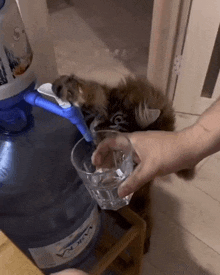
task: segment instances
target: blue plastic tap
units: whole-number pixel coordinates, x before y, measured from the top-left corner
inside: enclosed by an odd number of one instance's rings
[[[85,140],[89,142],[93,141],[93,138],[89,129],[86,124],[82,113],[79,107],[74,105],[72,105],[68,102],[63,101],[55,96],[55,95],[52,91],[52,84],[47,83],[40,86],[37,90],[32,90],[34,91],[28,90],[24,95],[24,97],[25,101],[34,106],[37,106],[56,114],[60,116],[68,119],[71,123],[75,124],[78,129],[81,133],[85,139]],[[42,97],[40,93],[42,93],[55,98],[58,103],[60,106]]]

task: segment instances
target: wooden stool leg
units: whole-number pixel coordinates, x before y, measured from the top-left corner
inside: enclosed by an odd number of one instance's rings
[[[95,275],[101,275],[109,266],[113,267],[113,270],[117,270],[117,275],[136,275],[140,274],[142,262],[143,253],[145,237],[146,233],[146,222],[142,219],[135,213],[126,207],[118,211],[120,215],[124,217],[131,225],[131,228],[117,241],[113,246],[110,240],[114,241],[113,240],[111,235],[107,229],[107,234],[103,240],[105,240],[102,246],[105,251],[107,250],[107,246],[110,246],[110,248],[106,254],[102,258],[98,263],[90,272],[90,274]],[[116,260],[123,260],[125,263],[129,263],[126,266],[121,268],[119,264],[121,262]],[[129,252],[129,255],[124,251],[126,248]]]
[[[131,242],[134,238],[136,238],[139,232],[138,231],[137,227],[132,227],[129,231],[125,233],[123,237],[104,255],[100,262],[94,267],[90,273],[93,275],[99,275],[103,273],[108,267],[117,257]]]

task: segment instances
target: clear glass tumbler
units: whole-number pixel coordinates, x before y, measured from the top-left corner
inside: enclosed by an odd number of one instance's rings
[[[102,209],[117,210],[124,206],[129,204],[132,194],[120,199],[118,195],[118,186],[132,173],[134,165],[133,160],[133,151],[132,146],[128,138],[123,134],[119,132],[111,130],[101,130],[94,133],[94,143],[88,142],[83,138],[76,143],[71,153],[71,160],[73,165],[82,179],[86,187],[90,194],[97,202]],[[93,165],[91,159],[92,155],[99,143],[107,139],[111,140],[112,137],[120,142],[120,146],[116,147],[114,149],[109,149],[104,168],[98,168]]]

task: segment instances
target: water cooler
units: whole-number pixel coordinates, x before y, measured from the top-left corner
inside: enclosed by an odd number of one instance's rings
[[[83,135],[90,141],[91,137],[79,109],[65,102],[54,103],[40,93],[49,93],[50,83],[36,88],[36,81],[32,66],[34,56],[27,38],[18,8],[15,0],[0,0],[0,229],[42,270],[47,274],[71,267],[82,267],[88,256],[91,252],[98,238],[101,224],[97,205],[91,198],[70,162],[70,156],[71,150],[78,139]]]

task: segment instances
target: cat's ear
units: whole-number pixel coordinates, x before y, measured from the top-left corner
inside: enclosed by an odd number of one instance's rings
[[[160,115],[161,111],[158,109],[149,109],[146,103],[147,102],[141,102],[135,109],[135,117],[137,122],[140,127],[144,129],[157,120]]]

